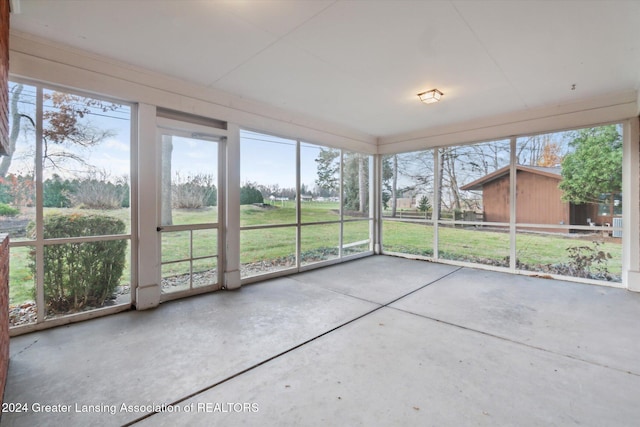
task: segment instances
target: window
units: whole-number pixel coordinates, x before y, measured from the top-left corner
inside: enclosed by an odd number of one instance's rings
[[[420,151],[384,156],[382,160],[382,176],[383,230],[384,248],[386,252],[411,254],[429,258],[433,258],[434,232],[433,224],[434,188],[434,150],[429,150]]]
[[[301,200],[301,265],[308,265],[340,258],[341,214],[341,199],[340,195],[341,183],[341,154],[340,150],[307,143],[303,143],[300,148],[301,164],[301,179],[304,185],[304,196]]]
[[[510,174],[509,166],[510,143],[507,139],[483,143],[443,148],[438,150],[440,169],[439,181],[440,205],[438,217],[438,253],[440,259],[453,260],[498,266],[508,267],[510,242],[508,225],[510,216],[510,205],[509,196]]]
[[[609,217],[613,218],[622,216],[622,193],[603,193],[599,195],[598,206],[598,217]],[[605,222],[605,224],[611,224]]]
[[[0,231],[11,235],[10,276],[10,325],[18,326],[103,307],[130,303],[130,255],[131,220],[130,199],[131,107],[117,102],[20,82],[10,82],[10,115],[12,155],[0,159],[0,209],[4,210],[0,222]]]
[[[244,278],[296,267],[296,145],[297,141],[246,131],[241,134],[241,187],[240,191],[241,215],[241,277]]]
[[[372,173],[371,156],[353,152],[343,151],[342,196],[343,224],[342,243],[341,248],[343,256],[371,251],[370,226],[370,181]]]
[[[371,232],[372,222],[370,211],[372,169],[372,156],[246,131],[242,131],[241,139],[241,277],[247,278],[285,270],[295,270],[305,266],[372,252]]]
[[[604,126],[482,143],[439,148],[434,156],[431,150],[385,156],[382,161],[383,179],[383,252],[410,254],[460,263],[484,264],[516,271],[531,271],[597,281],[620,282],[622,266],[622,127],[614,124]],[[515,181],[515,192],[510,190]]]
[[[518,161],[517,202],[517,226],[516,249],[518,269],[597,280],[615,282],[621,282],[622,258],[621,218],[622,212],[622,130],[618,124],[518,138],[516,144]]]

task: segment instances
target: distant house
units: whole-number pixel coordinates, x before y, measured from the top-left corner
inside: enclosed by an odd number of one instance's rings
[[[582,204],[573,204],[562,200],[563,192],[557,187],[562,179],[561,168],[516,165],[517,183],[516,194],[517,200],[516,221],[520,223],[589,225],[588,219],[593,223],[600,225],[607,223],[612,224],[612,214],[599,215],[599,205],[594,203]],[[473,190],[482,191],[484,220],[488,222],[509,222],[510,205],[509,200],[509,167],[507,166],[485,176],[462,187],[461,190]],[[547,231],[567,231],[560,229]]]
[[[401,197],[397,198],[396,199],[396,208],[399,209],[410,209],[415,207],[414,200],[412,197]]]

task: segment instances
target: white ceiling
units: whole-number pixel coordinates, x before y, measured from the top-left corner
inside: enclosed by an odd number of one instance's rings
[[[208,0],[20,0],[20,13],[11,16],[11,27],[15,29],[188,81],[335,123],[381,137],[539,107],[559,105],[618,92],[640,88],[640,1],[527,1],[277,0]],[[422,105],[415,94],[435,87],[445,93],[439,104]]]

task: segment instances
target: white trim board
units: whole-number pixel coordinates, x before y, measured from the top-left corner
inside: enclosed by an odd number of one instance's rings
[[[28,34],[12,31],[10,39],[10,74],[18,76],[77,89],[91,93],[104,95],[130,102],[139,102],[229,122],[237,123],[243,127],[258,129],[265,133],[273,133],[308,142],[353,150],[375,155],[377,141],[375,137],[332,123],[286,111],[282,109],[242,98],[211,88],[204,87],[122,63],[87,52],[54,43]]]
[[[378,154],[391,154],[429,148],[489,141],[517,136],[545,133],[615,122],[620,122],[636,116],[638,108],[638,92],[633,90],[565,105],[526,110],[450,125],[436,127],[419,131],[378,139]]]

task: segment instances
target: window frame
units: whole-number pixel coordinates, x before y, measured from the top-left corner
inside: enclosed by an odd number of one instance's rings
[[[348,150],[333,148],[328,146],[312,143],[299,139],[285,138],[295,142],[296,152],[295,168],[296,172],[296,211],[295,222],[280,224],[275,224],[240,226],[240,234],[244,231],[285,228],[295,228],[296,232],[295,253],[295,266],[242,277],[241,281],[242,285],[262,281],[267,279],[310,270],[372,255],[374,254],[374,207],[375,195],[374,188],[377,175],[375,171],[375,155]],[[337,220],[302,222],[301,191],[301,151],[302,143],[323,148],[339,150],[340,166],[339,206],[340,216]],[[368,212],[366,218],[344,218],[344,198],[343,194],[344,176],[344,152],[366,155],[368,159],[369,176],[368,181]],[[338,254],[336,258],[303,264],[301,258],[302,234],[305,227],[335,224],[339,226]],[[367,250],[359,253],[344,255],[344,223],[365,222],[369,223],[368,229]],[[268,137],[280,137],[275,135],[254,130],[241,128],[240,137],[241,151],[242,145],[243,131],[262,134]],[[242,255],[242,246],[239,251]]]
[[[629,288],[629,266],[633,265],[632,256],[634,250],[629,241],[629,236],[634,235],[632,230],[638,230],[638,225],[628,220],[633,217],[628,203],[623,203],[622,210],[623,224],[622,229],[604,225],[595,227],[586,225],[522,223],[516,221],[516,143],[518,138],[578,130],[609,125],[620,125],[623,144],[622,178],[623,188],[621,192],[626,199],[632,198],[624,192],[638,187],[631,184],[632,179],[638,176],[638,171],[632,171],[631,167],[639,168],[630,164],[632,157],[628,155],[632,145],[633,119],[626,119],[562,129],[540,131],[535,133],[526,133],[510,136],[510,173],[510,209],[509,222],[490,223],[494,225],[509,227],[509,267],[502,267],[464,261],[449,260],[440,257],[438,252],[439,240],[439,225],[453,226],[458,225],[469,225],[473,226],[485,224],[481,222],[453,220],[409,220],[413,222],[433,225],[433,257],[385,250],[384,245],[383,224],[380,228],[381,254],[419,259],[453,265],[532,276],[544,275],[554,279],[619,288]],[[620,282],[581,278],[556,274],[549,274],[519,269],[516,264],[517,247],[516,242],[517,228],[561,228],[575,230],[594,230],[600,232],[619,232],[622,237],[622,274]],[[386,156],[434,149],[434,206],[439,203],[438,179],[440,162],[439,156],[440,148],[470,145],[505,140],[501,137],[460,144],[454,144],[443,147],[436,146],[410,151],[384,154]],[[403,219],[380,216],[381,225],[386,221],[403,221]],[[379,168],[382,168],[382,155],[379,155]],[[382,192],[379,199],[382,200]]]
[[[9,248],[23,248],[28,247],[35,251],[36,262],[34,284],[36,311],[36,318],[35,322],[10,327],[10,337],[33,331],[129,310],[134,302],[138,276],[137,253],[138,208],[137,201],[137,176],[136,169],[138,145],[136,123],[137,104],[111,97],[53,84],[10,75],[10,83],[24,84],[36,88],[35,103],[35,133],[34,138],[36,153],[34,161],[35,193],[35,224],[36,230],[35,239],[15,241],[10,240]],[[129,108],[129,221],[130,227],[128,233],[112,235],[103,235],[61,238],[44,238],[44,198],[43,153],[42,144],[44,120],[43,115],[44,110],[43,97],[46,90],[64,93],[118,104]],[[44,288],[44,246],[79,243],[110,241],[123,240],[128,241],[129,285],[129,301],[90,310],[47,317],[45,311]]]

